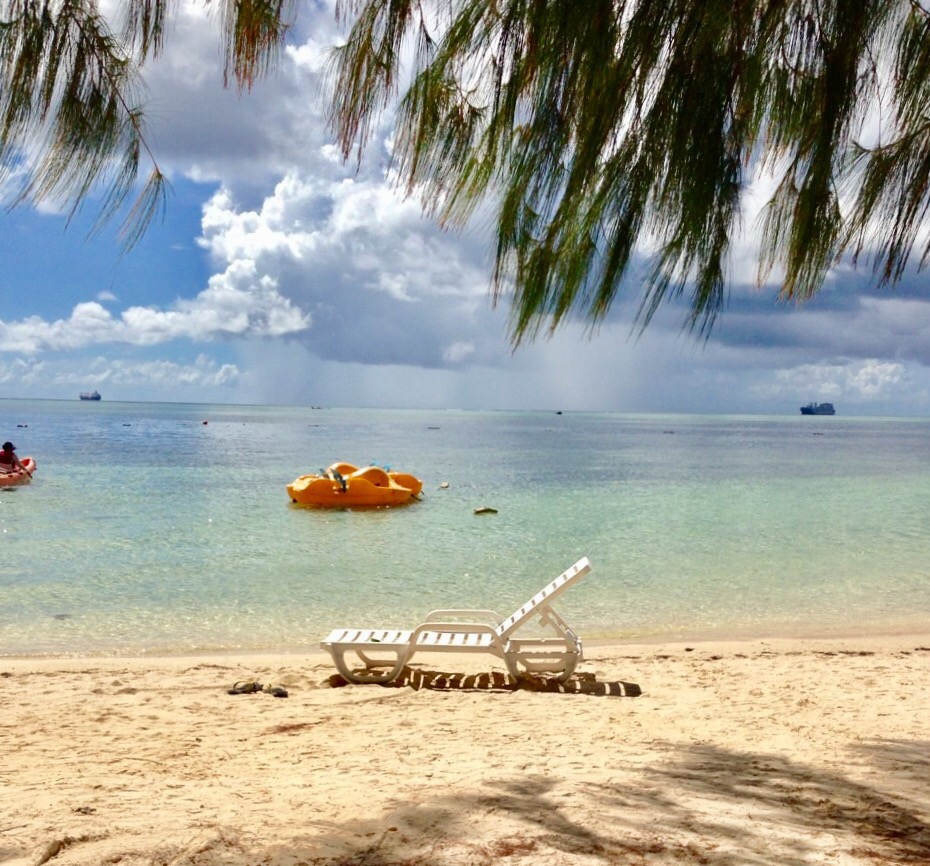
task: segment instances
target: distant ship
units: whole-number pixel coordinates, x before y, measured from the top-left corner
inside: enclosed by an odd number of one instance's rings
[[[80,400],[95,401],[99,401],[102,399],[100,393],[95,390],[91,392],[83,392],[79,394]]]
[[[833,404],[828,402],[822,403],[811,403],[805,406],[801,406],[800,410],[802,415],[820,415],[831,416],[835,414],[835,409]]]

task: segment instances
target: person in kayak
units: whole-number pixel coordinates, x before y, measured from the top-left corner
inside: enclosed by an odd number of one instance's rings
[[[8,441],[3,443],[0,453],[0,473],[5,474],[11,474],[18,470],[31,474],[25,468],[15,453],[16,447]]]

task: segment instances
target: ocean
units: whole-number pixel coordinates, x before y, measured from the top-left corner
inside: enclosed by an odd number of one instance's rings
[[[133,655],[314,650],[333,626],[412,626],[433,608],[489,608],[508,614],[582,555],[591,558],[593,573],[565,595],[558,610],[584,638],[630,641],[875,634],[924,630],[930,620],[930,420],[914,418],[653,415],[435,410],[392,410],[0,399],[1,435],[38,462],[33,483],[0,490],[0,656]],[[284,485],[337,460],[384,465],[419,476],[425,484],[421,501],[400,509],[324,511],[293,505]],[[474,514],[485,505],[497,513]]]

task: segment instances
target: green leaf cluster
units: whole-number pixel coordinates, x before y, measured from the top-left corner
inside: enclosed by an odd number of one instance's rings
[[[163,17],[139,7],[123,39],[117,37],[92,1],[68,0],[59,3],[46,0],[1,0],[0,5],[0,180],[6,187],[15,186],[11,204],[48,202],[69,203],[72,215],[93,190],[102,185],[106,190],[97,226],[112,218],[136,189],[140,153],[147,149],[138,99],[142,84],[131,55],[133,29],[140,35],[143,54],[160,43]],[[152,172],[126,213],[121,229],[124,242],[130,246],[142,233],[163,200],[166,180],[154,162]]]
[[[621,288],[641,278],[640,324],[644,327],[665,299],[690,293],[688,327],[706,335],[726,301],[730,255],[742,225],[746,192],[757,177],[769,178],[775,189],[762,214],[758,283],[777,275],[782,299],[806,300],[818,291],[828,271],[844,253],[870,257],[882,282],[899,280],[914,244],[922,243],[920,265],[926,264],[930,249],[921,238],[930,187],[930,145],[927,110],[930,81],[930,35],[927,9],[909,0],[589,0],[452,0],[428,5],[410,0],[342,0],[340,13],[354,23],[335,59],[334,127],[345,156],[364,146],[379,113],[400,96],[395,161],[407,192],[420,194],[443,225],[463,225],[483,201],[497,209],[493,297],[513,294],[513,336],[516,343],[581,311],[593,325],[602,320]],[[865,145],[862,138],[877,121],[887,141]],[[638,275],[634,256],[645,253],[647,265]],[[401,58],[411,66],[401,92]]]
[[[72,218],[92,193],[103,190],[95,231],[118,217],[120,239],[127,249],[136,243],[157,214],[163,213],[169,184],[149,146],[145,130],[143,64],[163,50],[171,10],[169,0],[125,0],[110,19],[102,15],[95,0],[0,0],[0,184],[11,206],[48,201],[68,209]],[[285,0],[224,0],[216,5],[227,54],[224,82],[234,77],[240,89],[248,88],[274,65],[279,47],[284,43],[292,10]],[[146,177],[139,183],[141,164],[149,166]]]
[[[346,159],[362,154],[384,112],[396,110],[394,166],[404,192],[420,196],[430,214],[446,227],[461,228],[481,209],[491,209],[496,229],[491,296],[512,300],[514,343],[556,328],[571,315],[582,314],[596,327],[624,286],[638,285],[642,328],[666,299],[689,295],[688,327],[706,336],[725,305],[734,240],[742,230],[747,192],[760,176],[774,189],[761,214],[758,283],[777,280],[782,298],[803,301],[814,295],[841,256],[870,261],[879,284],[894,285],[915,254],[918,268],[930,261],[930,235],[925,231],[930,185],[930,13],[915,0],[337,0],[336,17],[347,25],[346,41],[333,52],[331,124]],[[22,181],[13,203],[58,200],[76,209],[98,186],[106,189],[101,221],[124,210],[123,238],[133,244],[163,203],[167,182],[146,144],[140,68],[164,46],[169,0],[124,0],[118,30],[101,16],[94,0],[0,0],[0,182]],[[284,0],[215,0],[226,49],[225,81],[245,90],[272,68],[297,10]],[[143,156],[153,167],[131,206]]]

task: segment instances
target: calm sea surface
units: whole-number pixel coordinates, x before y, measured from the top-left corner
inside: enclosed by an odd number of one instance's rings
[[[435,607],[491,607],[506,615],[583,554],[592,558],[593,574],[566,595],[559,611],[586,638],[650,639],[888,632],[926,628],[930,620],[930,421],[923,419],[687,416],[321,409],[214,405],[0,400],[0,433],[39,464],[33,484],[0,492],[0,655],[83,655],[316,649],[321,637],[338,625],[411,625]],[[425,480],[422,501],[395,511],[319,511],[291,505],[284,485],[335,460],[393,466]],[[497,514],[475,515],[477,506],[493,506]]]

